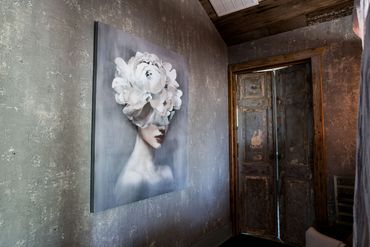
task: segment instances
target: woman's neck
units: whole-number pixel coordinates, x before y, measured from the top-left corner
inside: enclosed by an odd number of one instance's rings
[[[141,170],[153,169],[154,167],[154,162],[153,164],[154,156],[154,151],[152,147],[148,144],[141,138],[140,134],[137,134],[135,145],[129,160],[129,163],[127,167],[128,169]]]
[[[154,149],[147,143],[143,140],[139,134],[138,134],[136,138],[136,142],[133,150],[125,166],[122,170],[116,183],[116,191],[121,191],[122,187],[128,186],[129,185],[134,186],[138,186],[143,182],[151,184],[155,184],[159,182],[173,182],[173,175],[171,169],[167,166],[163,166],[159,168],[154,164]]]

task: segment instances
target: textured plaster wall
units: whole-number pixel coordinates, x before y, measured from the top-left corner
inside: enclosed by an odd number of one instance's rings
[[[197,0],[116,0],[1,0],[0,6],[0,246],[191,246],[215,231],[229,226],[228,120],[227,113],[227,48]],[[89,213],[90,191],[90,156],[92,95],[93,21],[101,21],[178,53],[186,59],[189,71],[188,160],[189,169],[188,176],[189,185],[187,189],[94,214]]]
[[[322,47],[326,47],[323,57],[323,101],[325,128],[325,135],[327,148],[328,180],[328,196],[329,220],[334,221],[334,198],[333,175],[348,176],[354,176],[355,172],[355,160],[357,117],[361,52],[361,41],[352,33],[352,17],[348,16],[340,19],[303,28],[239,45],[233,46],[229,48],[229,59],[230,63],[237,63],[284,54],[287,54],[311,48]]]

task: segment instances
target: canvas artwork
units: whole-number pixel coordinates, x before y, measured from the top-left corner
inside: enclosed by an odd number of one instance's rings
[[[92,150],[92,196],[91,209],[95,212],[104,210],[184,188],[187,180],[187,112],[188,92],[187,69],[184,59],[180,55],[127,33],[102,23],[95,23],[95,34],[94,83]]]

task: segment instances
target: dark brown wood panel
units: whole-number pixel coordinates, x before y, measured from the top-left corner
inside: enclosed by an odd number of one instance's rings
[[[288,243],[300,245],[304,244],[304,235],[307,228],[315,223],[314,209],[313,172],[314,163],[313,154],[313,142],[314,138],[313,125],[312,93],[311,72],[310,62],[305,63],[295,65],[276,71],[277,105],[277,131],[279,143],[280,162],[280,172],[279,176],[282,184],[280,193],[281,211],[281,225],[282,239]]]
[[[312,75],[313,104],[314,124],[314,170],[315,206],[316,223],[319,225],[326,225],[328,220],[327,203],[327,165],[326,148],[324,131],[324,115],[322,107],[323,103],[322,78],[322,57],[319,53],[311,57]]]
[[[270,179],[269,177],[259,176],[246,176],[243,180],[243,195],[245,195],[243,202],[242,229],[246,232],[253,234],[260,235],[272,235],[273,223],[271,219],[274,215],[274,211],[271,211],[271,195],[272,195]]]
[[[242,156],[238,158],[245,164],[252,164],[256,162],[270,162],[268,157],[270,152],[268,144],[269,144],[271,133],[269,129],[268,122],[270,112],[269,109],[259,110],[248,110],[247,108],[243,109],[241,108],[239,114],[240,118],[244,118],[240,122],[246,125],[239,128],[244,130],[243,137],[241,137],[239,144],[241,155]],[[245,146],[242,144],[246,144]]]
[[[312,222],[310,216],[311,211],[308,205],[311,203],[310,196],[312,193],[310,184],[306,182],[299,179],[297,180],[288,178],[284,180],[282,187],[284,188],[283,192],[285,196],[283,197],[282,206],[282,210],[281,214],[285,216],[282,222],[281,232],[283,241],[300,246],[304,245],[305,236],[305,232]]]
[[[200,0],[200,2],[221,35],[228,45],[232,45],[287,31],[312,24],[339,18],[347,15],[351,15],[353,6],[353,0],[311,0],[307,1],[297,0],[262,0],[259,5],[224,16],[218,17],[212,6],[208,0]]]
[[[313,145],[314,161],[313,177],[314,183],[314,195],[316,224],[324,226],[327,222],[327,194],[326,183],[327,175],[326,152],[324,136],[324,122],[322,106],[322,71],[321,58],[324,48],[311,49],[296,53],[272,57],[238,64],[229,65],[229,97],[230,145],[230,194],[231,214],[233,225],[233,233],[236,234],[242,232],[240,224],[241,205],[240,200],[239,175],[240,171],[237,160],[237,113],[237,102],[238,98],[237,89],[237,77],[241,74],[250,71],[254,71],[260,69],[270,68],[274,66],[280,66],[300,63],[304,60],[311,61],[313,101],[314,135],[314,147]],[[268,174],[268,169],[260,169],[261,174]],[[247,167],[247,172],[250,172],[251,167]]]
[[[239,215],[241,231],[266,236],[275,236],[275,201],[273,185],[274,177],[273,173],[274,161],[270,158],[273,151],[272,121],[271,98],[271,73],[253,73],[239,74],[237,77],[237,103],[238,107],[237,120],[238,125],[237,129],[238,135],[238,161],[239,201],[241,210]]]

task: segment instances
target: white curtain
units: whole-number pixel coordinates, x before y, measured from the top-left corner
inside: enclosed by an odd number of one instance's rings
[[[369,247],[370,245],[369,237],[370,233],[370,16],[367,18],[369,10],[369,0],[355,0],[354,19],[354,30],[358,36],[362,39],[363,51],[362,59],[360,91],[358,121],[357,152],[356,180],[355,185],[354,214],[354,223],[353,246],[360,247]]]

